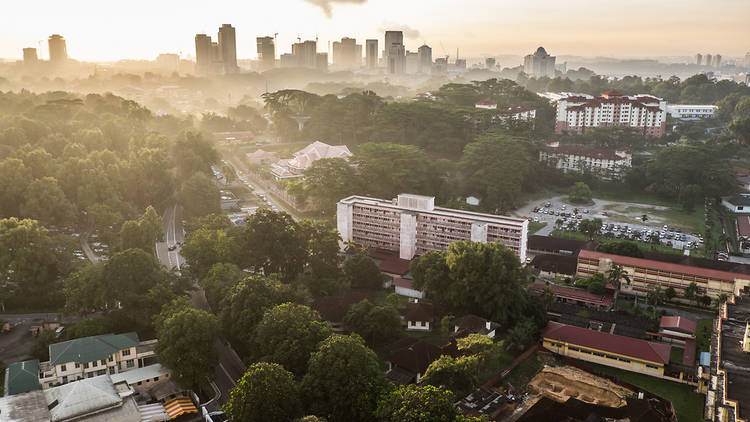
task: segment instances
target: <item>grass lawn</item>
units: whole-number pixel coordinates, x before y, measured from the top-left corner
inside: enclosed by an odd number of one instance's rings
[[[683,359],[684,350],[680,348],[676,347],[672,347],[670,353],[670,363],[676,363],[681,364]]]
[[[532,235],[534,234],[543,228],[547,226],[547,222],[530,222],[529,224],[528,231],[528,235]]]
[[[486,360],[484,362],[480,371],[479,378],[480,386],[491,379],[497,376],[510,365],[515,358],[516,357],[506,351],[497,343],[488,352]]]
[[[533,377],[543,368],[545,364],[551,365],[555,365],[555,361],[553,357],[544,355],[540,355],[540,353],[534,353],[522,362],[505,377],[502,381],[502,385],[506,387],[511,386],[518,391],[522,391]]]
[[[645,375],[622,370],[614,368],[586,362],[587,364],[600,372],[614,376],[621,380],[636,386],[671,401],[674,407],[679,422],[698,422],[702,421],[702,411],[705,400],[703,396],[697,393],[693,392],[693,387]]]
[[[713,326],[713,319],[702,319],[697,321],[696,336],[696,347],[698,352],[709,352],[710,346],[711,337]]]

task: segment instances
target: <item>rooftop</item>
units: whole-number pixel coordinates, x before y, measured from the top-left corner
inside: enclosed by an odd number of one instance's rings
[[[138,335],[134,332],[122,334],[108,334],[81,338],[53,344],[49,345],[50,364],[55,365],[71,362],[83,363],[106,359],[111,355],[123,349],[137,346],[139,343]]]
[[[738,233],[739,237],[740,236],[750,237],[750,216],[739,216],[736,218]]]
[[[432,304],[420,302],[416,303],[408,303],[402,311],[404,315],[405,321],[432,321],[434,315],[433,312],[433,308]]]
[[[576,253],[590,242],[580,240],[568,239],[537,235],[530,235],[528,238],[527,249],[531,250],[548,251],[558,253],[562,251],[569,251],[571,255]]]
[[[162,377],[169,374],[169,370],[158,363],[115,374],[110,375],[113,383],[117,383],[123,381],[130,385],[157,377]]]
[[[737,194],[739,195],[730,196],[730,197],[723,198],[724,200],[732,205],[739,206],[750,206],[750,196],[741,194]]]
[[[537,254],[532,260],[530,264],[533,267],[543,271],[568,275],[575,275],[577,266],[577,260],[575,256],[568,256],[552,254]]]
[[[407,336],[387,346],[389,352],[387,360],[392,364],[404,370],[417,374],[424,374],[428,366],[442,355],[449,355],[453,356],[457,354],[457,350],[455,342],[445,339],[421,339]]]
[[[669,364],[671,346],[623,336],[562,324],[550,320],[540,337],[599,350],[622,355],[651,362],[665,364]]]
[[[619,150],[599,148],[575,144],[557,144],[557,146],[549,146],[554,153],[587,157],[602,160],[612,160],[614,161],[627,159],[625,157],[618,155]],[[621,150],[625,153],[629,153],[629,151]]]
[[[556,297],[594,305],[606,307],[607,308],[613,306],[613,297],[610,295],[601,295],[590,293],[587,291],[550,284],[548,285],[544,283],[537,282],[532,285],[533,289],[538,292],[542,292],[547,287],[549,287]]]
[[[750,376],[750,355],[742,350],[742,343],[750,316],[750,297],[744,296],[734,298],[734,304],[727,302],[727,318],[721,321],[721,360],[719,364],[720,368],[726,372],[726,387],[725,394],[727,399],[738,402],[739,417],[745,419],[750,418]]]
[[[660,323],[660,328],[675,330],[691,334],[695,334],[697,325],[695,321],[679,316],[662,316]]]
[[[27,392],[35,390],[41,390],[41,386],[39,382],[39,360],[27,360],[29,361],[18,362],[10,364],[6,369],[5,380],[5,395],[8,396]]]

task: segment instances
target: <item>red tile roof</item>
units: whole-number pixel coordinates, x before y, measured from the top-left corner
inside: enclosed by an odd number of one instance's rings
[[[550,320],[540,336],[543,338],[560,341],[579,346],[622,355],[646,361],[665,364],[669,363],[671,346],[659,343],[591,330],[584,328],[562,324]]]
[[[579,253],[579,262],[581,258],[593,259],[608,258],[615,263],[628,266],[634,266],[647,268],[662,271],[687,274],[732,282],[737,278],[747,279],[748,275],[740,273],[736,273],[692,266],[652,260],[622,256],[587,250],[581,250]]]
[[[497,104],[497,103],[490,99],[485,99],[476,103],[476,105],[496,106]]]
[[[613,300],[612,296],[606,295],[599,295],[576,289],[561,287],[562,286],[548,285],[556,297],[579,301],[600,306],[610,307],[613,304]],[[546,286],[545,283],[534,283],[533,289],[539,292],[543,292]]]
[[[402,275],[409,273],[409,267],[410,261],[406,260],[396,257],[392,257],[382,261],[379,265],[379,269],[383,272],[391,274]]]
[[[738,234],[741,236],[750,236],[750,216],[738,216],[737,219]]]
[[[683,359],[682,364],[686,366],[690,366],[691,367],[695,365],[696,345],[696,339],[688,339],[685,343],[685,348],[683,354]]]
[[[416,303],[408,303],[404,309],[402,309],[402,312],[406,321],[424,321],[431,322],[433,319],[433,308],[432,304],[420,302]]]
[[[681,316],[662,316],[660,323],[660,328],[671,329],[675,329],[686,333],[695,334],[697,325],[696,322]]]
[[[395,278],[394,277],[393,284],[394,286],[408,289],[413,289],[413,280],[399,277]]]

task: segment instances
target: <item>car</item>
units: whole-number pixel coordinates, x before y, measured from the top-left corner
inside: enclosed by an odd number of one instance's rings
[[[176,245],[174,243],[173,245],[169,245],[168,247],[168,251],[174,251],[176,249]]]
[[[580,220],[584,217],[580,214],[579,214],[575,217]]]
[[[545,207],[551,207],[551,202],[546,202],[545,205]]]
[[[666,225],[663,226],[663,231],[668,231],[668,226]]]
[[[608,215],[607,212],[608,211],[602,211],[601,214],[602,216],[606,216]]]
[[[687,238],[685,234],[681,234],[680,236],[680,240],[682,241],[686,241],[687,239]]]
[[[534,217],[533,220],[533,222],[539,222],[539,217]]]

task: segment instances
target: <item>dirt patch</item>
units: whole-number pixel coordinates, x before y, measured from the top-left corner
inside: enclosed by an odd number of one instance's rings
[[[564,404],[569,398],[575,398],[583,402],[614,408],[618,408],[627,405],[627,398],[633,395],[633,392],[610,381],[593,375],[579,369],[569,366],[545,368],[532,379],[528,385],[528,390],[533,393]]]

